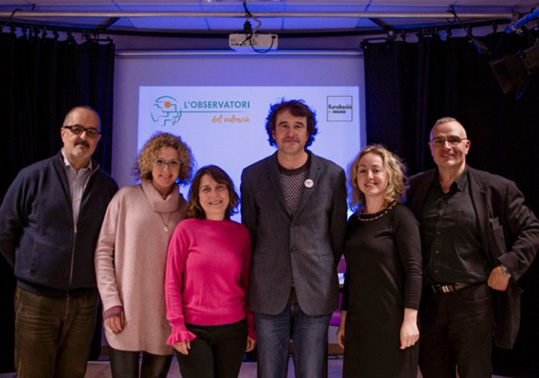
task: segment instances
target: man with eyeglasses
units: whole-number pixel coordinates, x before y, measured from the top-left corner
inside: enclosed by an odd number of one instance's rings
[[[530,266],[539,247],[539,223],[531,210],[524,205],[524,198],[513,181],[467,166],[466,160],[471,144],[462,125],[454,118],[446,117],[438,120],[431,131],[429,145],[437,169],[422,173],[410,178],[408,202],[420,222],[424,263],[424,286],[421,310],[420,366],[423,378],[455,378],[457,371],[460,378],[490,378],[492,374],[491,354],[493,337],[498,346],[512,349],[519,326],[521,290],[516,282]]]
[[[17,282],[15,297],[15,366],[19,377],[84,377],[94,328],[97,302],[97,294],[94,264],[94,253],[102,222],[108,204],[118,188],[114,180],[102,170],[91,158],[100,139],[100,117],[94,109],[84,106],[78,106],[69,111],[60,130],[63,147],[57,155],[34,164],[21,170],[8,190],[0,208],[0,251],[14,269]]]

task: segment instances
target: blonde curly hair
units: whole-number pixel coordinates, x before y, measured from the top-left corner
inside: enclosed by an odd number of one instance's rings
[[[376,154],[381,157],[383,163],[388,175],[388,186],[384,194],[384,209],[388,208],[401,201],[407,188],[407,179],[405,171],[405,167],[398,156],[392,153],[383,146],[375,144],[367,146],[359,153],[351,164],[349,170],[349,178],[348,182],[350,190],[349,197],[350,207],[355,211],[357,210],[362,211],[365,209],[366,201],[365,195],[361,192],[357,182],[359,162],[366,155],[370,153]]]
[[[144,145],[137,158],[133,171],[134,175],[141,180],[152,180],[152,167],[153,161],[157,156],[160,150],[164,147],[171,147],[177,150],[179,155],[179,159],[181,163],[177,182],[181,185],[187,185],[192,177],[194,169],[195,161],[190,150],[189,146],[182,141],[181,137],[165,132],[155,132],[152,136]]]

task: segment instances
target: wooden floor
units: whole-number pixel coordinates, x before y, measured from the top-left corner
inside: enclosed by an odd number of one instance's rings
[[[336,327],[330,326],[328,332],[329,345],[328,352],[330,354],[328,360],[328,378],[342,378],[342,350],[336,343]],[[111,377],[110,369],[108,361],[106,345],[106,341],[103,337],[103,346],[101,358],[105,361],[93,362],[89,362],[85,378],[107,378]],[[257,377],[257,366],[256,362],[243,362],[239,378],[253,378]],[[174,357],[173,363],[169,372],[168,377],[181,377],[177,363]],[[288,373],[288,377],[294,378],[294,370],[292,358],[290,356]],[[0,373],[0,378],[16,378],[16,373]]]
[[[89,362],[85,378],[110,378],[111,375],[108,361],[102,361],[98,362]],[[330,359],[328,362],[328,378],[342,378],[342,359]],[[256,362],[244,362],[240,372],[239,378],[256,378]],[[168,377],[174,377],[176,378],[181,377],[177,362],[174,360],[168,375]],[[0,373],[0,378],[16,378],[16,373]],[[294,374],[292,359],[290,359],[288,377],[293,378]]]
[[[87,372],[86,378],[107,378],[111,377],[109,366],[108,362],[90,362]],[[342,378],[342,358],[338,359],[334,359],[330,358],[328,361],[328,378]],[[256,362],[243,362],[239,377],[240,378],[256,378]],[[177,363],[174,361],[169,372],[168,377],[181,377]],[[292,359],[290,359],[288,377],[293,378],[294,374]]]
[[[108,361],[103,361],[99,362],[90,362],[87,371],[86,378],[109,378],[111,377],[109,365]],[[331,355],[328,361],[328,378],[342,378],[342,358],[333,358]],[[243,362],[239,377],[240,378],[256,378],[256,362]],[[174,377],[176,378],[181,377],[177,362],[174,360],[168,375],[168,377]],[[290,359],[289,365],[288,378],[294,378],[294,372],[292,359]],[[0,378],[16,378],[16,373],[0,373]],[[493,378],[511,378],[509,377],[493,376]],[[420,373],[417,378],[421,378]]]

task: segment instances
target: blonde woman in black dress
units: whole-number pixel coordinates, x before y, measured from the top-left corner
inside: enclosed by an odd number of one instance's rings
[[[351,165],[349,181],[351,188],[351,205],[357,210],[348,221],[344,253],[347,264],[347,270],[340,325],[337,334],[338,342],[344,349],[343,377],[358,378],[417,378],[419,332],[417,318],[422,286],[421,247],[418,223],[410,210],[400,203],[405,190],[405,176],[403,167],[398,158],[382,146],[372,145],[362,150]]]

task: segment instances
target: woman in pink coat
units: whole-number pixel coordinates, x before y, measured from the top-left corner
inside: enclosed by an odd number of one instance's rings
[[[177,223],[185,217],[186,202],[179,191],[178,184],[186,184],[192,175],[194,161],[189,148],[179,137],[168,133],[156,133],[143,147],[136,162],[135,172],[141,180],[140,184],[122,188],[111,201],[107,210],[96,249],[95,262],[98,285],[103,304],[105,333],[109,348],[112,377],[139,377],[139,358],[142,353],[141,377],[166,377],[170,366],[173,350],[166,342],[170,330],[165,313],[165,302],[164,283],[167,248],[170,237]]]

